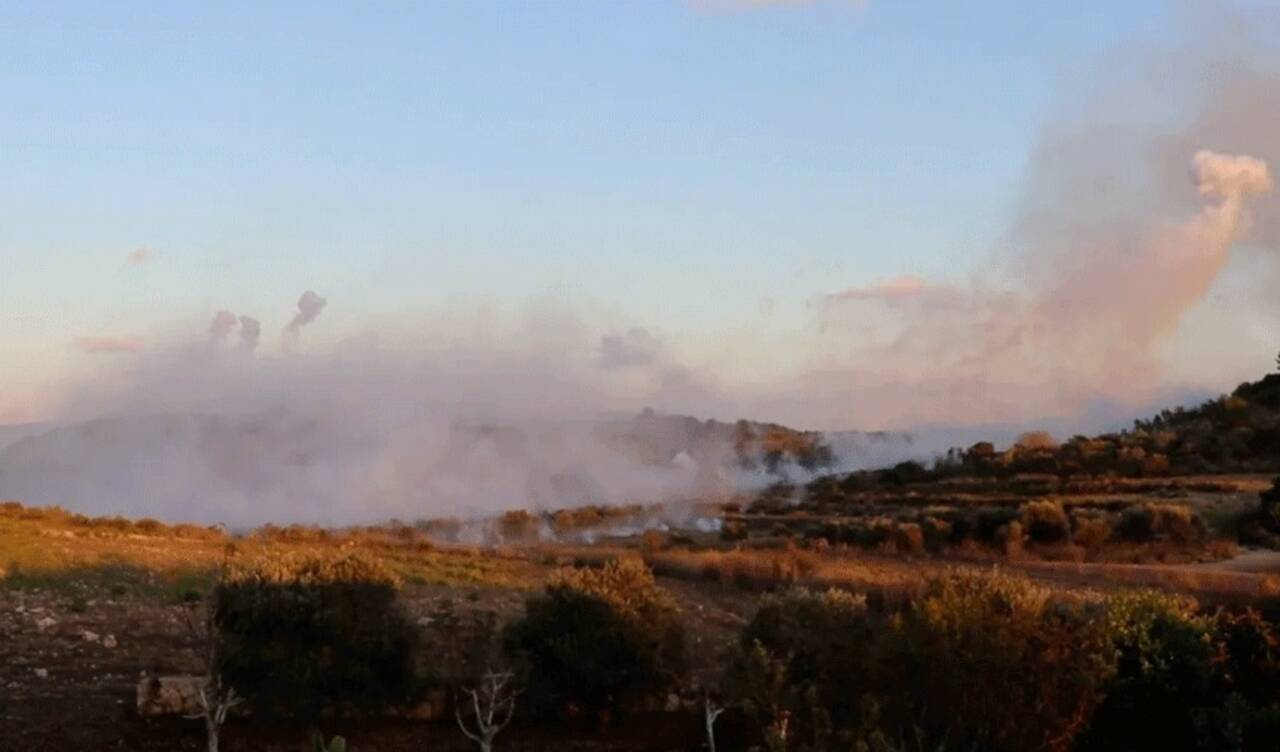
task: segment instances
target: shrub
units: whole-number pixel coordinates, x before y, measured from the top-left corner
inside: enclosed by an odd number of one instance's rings
[[[881,482],[889,485],[898,486],[925,481],[930,478],[930,472],[919,462],[912,460],[907,460],[899,463],[890,468],[878,471]]]
[[[1251,703],[1258,705],[1269,705],[1280,701],[1277,690],[1280,686],[1280,636],[1273,625],[1254,610],[1250,609],[1242,613],[1219,612],[1215,617],[1212,626],[1216,642],[1223,648],[1218,657],[1224,666],[1233,691],[1240,693]]]
[[[1091,750],[1160,750],[1170,752],[1199,749],[1195,719],[1198,710],[1212,703],[1213,652],[1208,621],[1196,614],[1193,601],[1154,593],[1120,594],[1109,599],[1102,621],[1115,660],[1103,701],[1092,718],[1077,748]]]
[[[1280,534],[1280,477],[1273,479],[1271,488],[1260,493],[1259,519],[1264,529],[1274,534]]]
[[[1069,520],[1060,502],[1048,500],[1026,502],[1021,508],[1021,524],[1032,541],[1040,543],[1055,543],[1069,539],[1071,531]]]
[[[137,521],[133,524],[134,529],[141,533],[149,535],[157,535],[166,532],[168,528],[162,523],[152,518],[144,518]]]
[[[764,599],[757,615],[745,626],[730,659],[726,686],[759,722],[769,749],[890,749],[894,746],[858,746],[859,741],[895,739],[913,749],[970,749],[997,752],[1100,750],[1104,752],[1272,750],[1280,728],[1280,638],[1274,626],[1253,611],[1202,616],[1190,600],[1146,592],[1099,596],[1065,595],[1019,577],[967,572],[938,578],[907,610],[888,615],[869,610],[863,598],[838,591],[815,593],[797,590]]]
[[[529,542],[537,539],[539,531],[539,521],[526,510],[512,510],[504,513],[498,520],[498,529],[503,543],[512,543]]]
[[[1094,516],[1078,513],[1073,516],[1073,539],[1076,544],[1088,549],[1096,549],[1105,543],[1110,537],[1112,533],[1111,526],[1107,519],[1102,516]]]
[[[992,574],[964,574],[939,578],[910,614],[898,622],[892,647],[884,652],[880,665],[885,717],[898,736],[915,735],[921,749],[1026,750],[1052,748],[1064,737],[1069,739],[1075,723],[1095,705],[1104,676],[1104,641],[1086,602],[1051,602],[1049,590],[1021,578]]]
[[[735,520],[726,520],[721,529],[721,539],[727,542],[731,542],[743,540],[747,539],[748,533],[747,527],[744,522]]]
[[[999,530],[996,537],[1002,545],[1005,556],[1015,557],[1021,554],[1023,549],[1024,535],[1023,527],[1019,521],[1013,520]]]
[[[1145,503],[1132,506],[1123,511],[1118,528],[1121,537],[1133,541],[1142,542],[1154,540],[1158,538],[1170,540],[1182,544],[1189,544],[1203,539],[1207,532],[1203,520],[1192,510],[1184,505],[1164,503]]]
[[[894,530],[891,539],[897,551],[909,554],[917,554],[923,552],[925,547],[925,540],[923,531],[920,525],[913,523],[899,523]]]
[[[1019,515],[1016,510],[1004,507],[983,507],[978,510],[974,523],[973,535],[979,540],[986,543],[1000,543],[1004,541],[1000,536],[1001,529],[1009,523],[1017,520]]]
[[[1151,504],[1141,504],[1128,507],[1122,512],[1117,531],[1122,538],[1132,541],[1143,542],[1154,540],[1156,528],[1156,516]]]
[[[950,541],[953,530],[952,523],[931,516],[925,518],[922,528],[925,542],[930,550],[939,550]]]
[[[860,699],[873,685],[872,667],[876,621],[868,612],[864,598],[834,589],[821,594],[799,589],[765,598],[758,612],[741,633],[738,645],[731,658],[727,685],[762,726],[767,737],[785,735],[818,745],[832,729],[847,729],[857,724]],[[791,720],[792,728],[780,725],[785,718]]]
[[[223,662],[220,670],[224,680],[252,702],[258,714],[313,722],[324,713],[343,714],[353,711],[377,710],[411,701],[419,686],[414,663],[419,634],[396,600],[397,580],[384,567],[355,556],[321,557],[296,555],[270,558],[232,568],[215,591]]]
[[[561,571],[542,594],[527,600],[525,617],[510,625],[504,637],[506,650],[524,667],[530,707],[536,712],[546,714],[577,710],[599,713],[621,702],[666,688],[683,669],[683,631],[674,602],[660,589],[643,563],[630,560],[621,562],[611,561],[603,569],[573,569]]]
[[[1203,539],[1206,533],[1206,529],[1202,519],[1193,510],[1186,506],[1173,504],[1154,504],[1156,512],[1157,528],[1158,534],[1180,544],[1189,544]]]

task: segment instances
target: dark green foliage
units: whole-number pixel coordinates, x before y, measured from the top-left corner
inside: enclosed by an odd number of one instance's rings
[[[973,536],[980,541],[989,543],[997,541],[1001,529],[1011,522],[1017,521],[1020,516],[1019,512],[1016,508],[1000,507],[982,507],[978,512],[973,522]]]
[[[907,609],[890,615],[868,610],[860,598],[847,594],[794,592],[767,600],[742,633],[725,682],[757,723],[767,748],[811,751],[865,749],[1032,751],[1189,752],[1274,750],[1280,723],[1280,639],[1273,625],[1254,612],[1201,615],[1189,601],[1151,593],[1066,597],[1017,577],[968,574],[943,577]]]
[[[410,702],[419,684],[414,670],[418,631],[397,603],[395,580],[378,567],[350,557],[336,560],[302,559],[272,562],[237,571],[215,590],[223,679],[253,704],[255,714],[313,723],[324,714],[376,711]]]
[[[797,733],[811,738],[825,733],[824,728],[815,728],[805,720],[813,708],[820,707],[826,715],[819,726],[833,724],[838,728],[850,728],[858,719],[859,703],[873,679],[871,671],[875,617],[868,613],[865,600],[836,589],[822,594],[797,589],[779,597],[769,597],[741,635],[730,679],[751,712],[767,724],[784,712],[798,720]],[[781,680],[786,687],[774,686]]]
[[[1055,741],[1069,734],[1076,720],[1092,706],[1099,693],[1106,670],[1101,648],[1103,637],[1086,602],[1053,602],[1048,591],[1024,580],[996,575],[967,575],[941,578],[887,636],[878,674],[884,694],[880,696],[886,728],[896,738],[912,738],[921,749],[1039,750],[1055,748]]]
[[[887,469],[878,471],[877,475],[880,482],[889,486],[898,486],[925,481],[931,479],[931,472],[920,463],[915,461],[903,461]]]
[[[1164,503],[1143,503],[1127,507],[1122,513],[1116,530],[1122,538],[1137,542],[1145,542],[1158,539],[1163,539],[1185,544],[1203,539],[1207,533],[1203,520],[1187,506]]]
[[[326,743],[322,734],[318,732],[314,732],[312,736],[312,746],[313,752],[347,752],[348,748],[345,738],[341,736],[336,736],[332,738]]]
[[[1215,684],[1209,707],[1196,714],[1201,749],[1240,750],[1244,752],[1261,752],[1274,749],[1276,740],[1280,738],[1280,639],[1274,626],[1254,610],[1238,614],[1218,613],[1212,624],[1215,642]]]
[[[1203,708],[1214,703],[1214,659],[1209,621],[1195,614],[1190,604],[1169,597],[1148,594],[1117,596],[1111,600],[1106,615],[1107,633],[1115,654],[1115,666],[1103,700],[1092,717],[1089,727],[1077,746],[1081,749],[1120,752],[1159,750],[1165,752],[1204,749],[1198,742],[1195,716],[1203,714]]]
[[[558,714],[575,711],[597,713],[666,688],[683,670],[683,632],[674,602],[656,586],[648,569],[638,562],[611,562],[600,570],[572,570],[562,573],[543,593],[528,600],[525,617],[509,626],[505,636],[506,651],[525,669],[528,707],[537,714]]]

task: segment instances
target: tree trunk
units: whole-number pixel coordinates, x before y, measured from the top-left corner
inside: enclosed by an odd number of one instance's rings
[[[212,718],[206,716],[207,752],[219,752],[219,736],[220,730],[216,721]]]

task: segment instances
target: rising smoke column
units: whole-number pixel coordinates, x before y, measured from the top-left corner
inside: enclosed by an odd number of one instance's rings
[[[1228,262],[1230,250],[1247,221],[1246,198],[1271,190],[1272,182],[1266,162],[1247,156],[1220,154],[1202,149],[1193,156],[1190,166],[1191,182],[1206,202],[1197,214],[1183,222],[1157,227],[1135,245],[1106,245],[1085,251],[1080,264],[1066,271],[1051,287],[1038,293],[1021,336],[1037,358],[1065,361],[1056,366],[1082,381],[1122,378],[1147,360],[1156,341],[1174,329],[1184,314],[1202,301]]]
[[[895,419],[925,422],[942,419],[979,422],[1079,412],[1099,395],[1122,397],[1148,387],[1158,379],[1154,350],[1192,308],[1202,302],[1228,262],[1231,248],[1249,225],[1249,199],[1272,189],[1268,164],[1254,157],[1201,150],[1190,157],[1190,182],[1201,202],[1200,210],[1181,220],[1127,215],[1117,207],[1089,206],[1092,197],[1081,197],[1086,213],[1058,218],[1048,226],[1061,232],[1025,247],[1015,266],[1028,271],[1026,287],[1001,289],[991,279],[973,285],[933,284],[912,276],[838,292],[823,298],[824,327],[838,334],[850,319],[876,321],[879,340],[872,346],[855,347],[856,371],[836,369],[830,377],[858,384],[861,403],[874,410],[900,409]],[[836,388],[816,376],[808,385],[815,390]]]
[[[242,316],[239,318],[240,328],[240,346],[242,350],[249,352],[254,351],[257,347],[261,333],[261,325],[259,321],[249,316]]]
[[[226,339],[238,324],[238,320],[235,314],[228,310],[219,310],[214,316],[209,328],[209,333],[210,339],[216,342],[221,342]]]
[[[301,330],[305,326],[316,319],[327,305],[327,300],[311,290],[306,290],[298,301],[297,306],[298,310],[294,317],[286,327],[286,332],[290,335],[296,336]]]

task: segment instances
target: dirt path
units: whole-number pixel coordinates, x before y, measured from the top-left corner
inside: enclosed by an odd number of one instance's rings
[[[1194,565],[1200,568],[1263,574],[1280,574],[1280,551],[1257,548],[1242,548],[1238,555],[1230,559]]]

